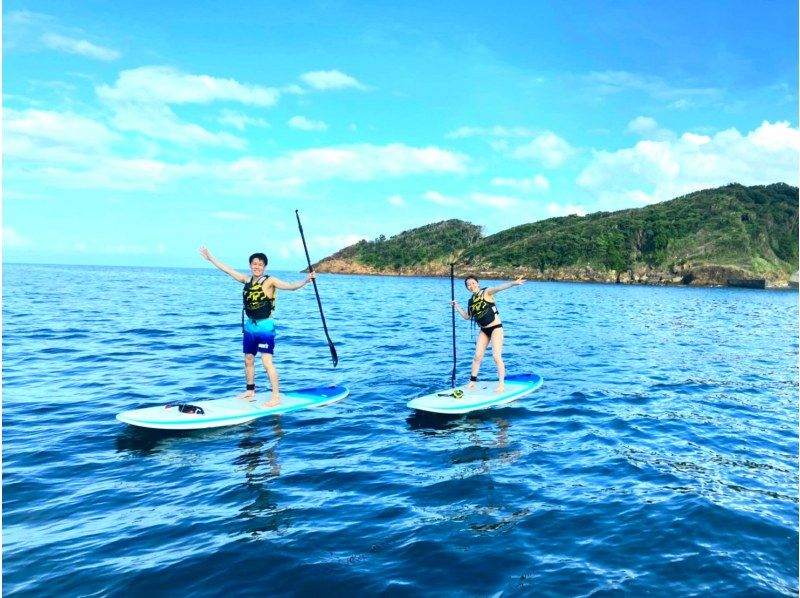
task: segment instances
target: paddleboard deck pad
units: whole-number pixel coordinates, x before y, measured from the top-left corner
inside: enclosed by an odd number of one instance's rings
[[[125,411],[117,415],[116,419],[124,423],[141,427],[168,430],[189,430],[219,427],[240,424],[265,416],[285,413],[297,410],[324,406],[346,398],[349,394],[349,388],[342,386],[329,386],[303,389],[281,393],[279,404],[273,407],[264,406],[271,398],[270,394],[258,394],[249,398],[240,398],[236,397],[171,404]]]
[[[413,399],[406,404],[408,408],[429,412],[445,414],[461,414],[469,412],[507,404],[517,400],[531,393],[543,385],[543,378],[536,374],[520,374],[505,377],[504,391],[496,392],[498,381],[478,381],[472,390],[465,385],[452,389],[448,389]]]

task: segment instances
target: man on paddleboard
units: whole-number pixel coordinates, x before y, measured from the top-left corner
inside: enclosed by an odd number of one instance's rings
[[[275,307],[276,293],[277,289],[294,291],[303,287],[317,276],[313,270],[305,280],[294,283],[287,283],[265,272],[269,260],[264,253],[253,253],[249,259],[251,275],[247,276],[220,262],[212,256],[206,247],[202,246],[199,251],[202,257],[233,278],[244,285],[242,322],[243,336],[243,349],[245,365],[246,390],[239,398],[249,398],[255,395],[255,355],[260,352],[262,364],[269,378],[272,390],[272,399],[263,405],[270,408],[279,404],[279,378],[273,362],[273,357],[275,342],[275,324],[272,317]]]
[[[475,352],[472,364],[470,382],[466,388],[474,388],[479,370],[487,347],[491,342],[493,358],[497,368],[499,383],[495,391],[500,392],[505,391],[505,368],[502,356],[504,334],[494,296],[498,292],[523,284],[526,280],[521,277],[512,282],[505,283],[496,287],[481,289],[477,277],[469,275],[464,281],[466,287],[472,294],[465,312],[454,299],[451,303],[464,319],[473,319],[480,328],[480,332],[477,338]]]

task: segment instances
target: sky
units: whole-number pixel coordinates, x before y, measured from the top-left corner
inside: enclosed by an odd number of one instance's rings
[[[550,217],[639,207],[726,183],[798,185],[798,5],[796,0],[710,0],[647,2],[625,0],[404,2],[241,0],[233,3],[204,0],[33,1],[3,1],[3,163],[2,190],[3,262],[192,267],[208,266],[197,253],[202,244],[224,263],[245,270],[250,253],[266,252],[273,270],[300,270],[306,262],[294,212],[299,209],[312,262],[362,239],[370,240],[455,217],[484,227],[485,235]]]

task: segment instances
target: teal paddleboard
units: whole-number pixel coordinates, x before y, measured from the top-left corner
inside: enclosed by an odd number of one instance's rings
[[[272,398],[270,394],[258,394],[248,399],[234,397],[211,400],[203,400],[149,407],[122,412],[116,416],[117,420],[130,425],[148,428],[168,430],[188,430],[219,427],[240,424],[265,416],[285,413],[298,410],[324,406],[346,398],[349,394],[349,389],[344,386],[330,386],[303,389],[281,393],[279,404],[270,408],[262,406]]]
[[[443,414],[462,414],[478,410],[504,405],[517,400],[531,393],[543,385],[543,378],[536,374],[520,374],[507,376],[504,382],[505,389],[500,392],[495,390],[498,385],[498,380],[480,381],[471,389],[465,385],[452,389],[447,389],[413,399],[407,403],[407,407],[418,410]]]

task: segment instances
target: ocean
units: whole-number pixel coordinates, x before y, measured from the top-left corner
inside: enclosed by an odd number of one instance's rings
[[[3,594],[9,596],[675,596],[795,596],[798,592],[798,297],[797,292],[530,282],[496,295],[506,335],[504,356],[508,373],[539,373],[544,387],[511,405],[461,416],[424,415],[405,408],[408,399],[451,386],[452,347],[449,279],[318,275],[318,288],[340,364],[333,368],[312,287],[278,294],[276,362],[283,389],[332,384],[349,385],[351,396],[330,406],[213,430],[180,433],[139,430],[115,421],[116,413],[137,407],[236,395],[244,389],[241,349],[240,285],[213,268],[181,269],[4,264],[3,271]],[[458,383],[467,382],[476,334],[469,323],[457,317]],[[490,352],[481,367],[482,380],[496,375]],[[468,293],[457,279],[456,298],[465,306]],[[277,272],[284,281],[300,280],[301,273]],[[257,384],[266,388],[266,374],[257,366]]]

